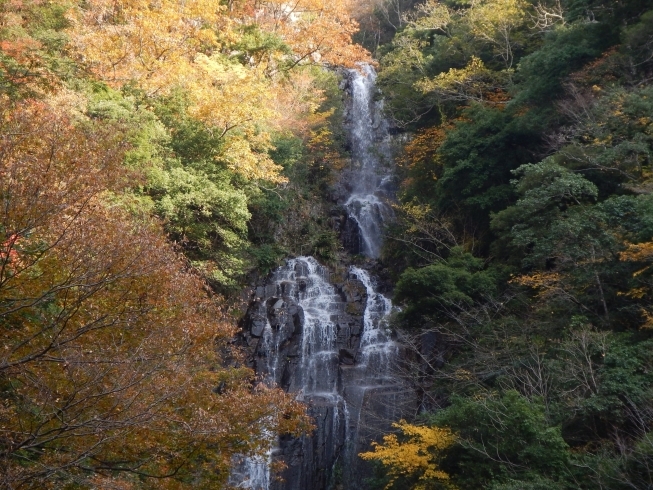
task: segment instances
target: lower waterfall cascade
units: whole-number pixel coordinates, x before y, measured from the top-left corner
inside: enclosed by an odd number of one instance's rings
[[[239,488],[289,490],[329,488],[334,482],[334,467],[339,461],[348,463],[340,471],[342,477],[352,482],[359,480],[357,453],[367,449],[366,443],[376,432],[386,430],[391,422],[401,417],[406,390],[392,372],[392,367],[401,347],[393,340],[386,320],[392,309],[391,300],[375,290],[374,282],[367,271],[358,267],[350,267],[339,280],[312,257],[291,258],[255,291],[256,298],[248,313],[245,335],[253,357],[254,369],[272,386],[280,386],[307,404],[309,412],[316,420],[317,430],[312,437],[281,439],[267,457],[244,458],[237,470]],[[271,478],[268,467],[272,458],[282,458],[288,466],[281,483]]]

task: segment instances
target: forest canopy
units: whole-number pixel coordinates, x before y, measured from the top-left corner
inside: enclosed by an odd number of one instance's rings
[[[291,4],[243,0],[0,0],[0,488],[33,488],[218,488],[226,485],[235,456],[265,454],[276,434],[300,435],[312,429],[303,407],[290,395],[262,383],[246,365],[232,341],[243,306],[237,296],[253,270],[264,276],[288,255],[311,254],[324,263],[337,264],[343,253],[333,222],[333,186],[349,158],[338,69],[355,69],[358,62],[373,62],[397,154],[395,222],[386,230],[384,250],[375,270],[384,270],[401,310],[391,319],[406,353],[398,369],[419,397],[414,419],[400,421],[361,457],[379,470],[369,489],[635,489],[653,487],[653,172],[653,11],[648,0],[299,0]]]

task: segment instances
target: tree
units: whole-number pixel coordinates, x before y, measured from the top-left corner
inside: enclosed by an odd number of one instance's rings
[[[525,0],[473,0],[467,14],[474,33],[477,37],[494,46],[507,69],[512,68],[516,43],[514,37],[514,31],[525,25],[528,19],[527,10],[529,6]]]
[[[290,48],[292,53],[290,66],[293,67],[301,63],[312,62],[326,63],[331,65],[353,67],[355,63],[369,61],[369,55],[365,49],[352,43],[352,37],[358,29],[358,24],[352,17],[352,10],[357,4],[349,0],[300,0],[288,5],[271,2],[261,2],[259,6],[260,10],[255,22],[266,30],[279,36]]]
[[[3,347],[0,357],[0,486],[11,488],[60,488],[86,485],[129,488],[139,482],[143,488],[212,488],[226,480],[233,454],[266,451],[270,442],[262,434],[293,431],[304,423],[301,406],[279,390],[253,387],[252,372],[237,367],[237,356],[230,361],[228,343],[235,328],[222,316],[202,281],[187,266],[165,240],[159,225],[142,213],[130,216],[121,205],[120,191],[140,178],[121,165],[127,147],[121,125],[102,124],[37,102],[26,102],[4,110],[0,124],[0,183],[2,248],[0,252],[0,335]]]
[[[383,53],[388,70],[379,77],[394,115],[403,114],[407,135],[399,172],[401,221],[392,229],[389,249],[398,279],[395,298],[404,304],[397,320],[399,340],[407,350],[399,370],[415,388],[430,426],[450,428],[457,441],[442,452],[438,466],[460,488],[501,490],[594,489],[644,488],[651,485],[651,437],[653,397],[650,386],[653,273],[653,200],[651,196],[651,20],[648,3],[638,0],[509,1],[444,0],[423,3]],[[452,243],[475,255],[462,261]],[[517,5],[516,16],[499,12]],[[410,104],[413,115],[401,107]]]
[[[456,440],[456,435],[450,430],[446,428],[411,425],[403,420],[392,426],[399,429],[406,440],[400,442],[396,434],[388,434],[383,437],[383,444],[373,443],[373,451],[361,453],[360,457],[366,460],[379,460],[386,468],[390,481],[386,486],[386,490],[394,488],[409,488],[415,490],[441,489],[454,488],[449,482],[449,475],[440,469],[438,463],[442,451],[450,447]]]
[[[514,191],[510,183],[512,170],[527,162],[530,157],[528,147],[538,144],[540,137],[537,131],[537,123],[526,115],[517,114],[511,110],[507,110],[475,104],[464,112],[465,119],[456,122],[455,129],[448,132],[445,140],[438,150],[439,158],[443,165],[442,175],[437,184],[436,197],[440,209],[446,213],[455,212],[462,231],[464,226],[475,229],[478,237],[487,231],[491,212],[501,210],[514,199]]]
[[[293,84],[285,84],[283,88],[276,88],[268,76],[286,64],[298,65],[314,58],[341,65],[350,65],[366,59],[366,53],[350,43],[355,24],[348,16],[346,2],[301,1],[292,7],[273,4],[260,4],[258,10],[248,2],[226,6],[207,0],[195,0],[181,4],[175,0],[167,0],[154,4],[139,1],[117,2],[98,0],[86,3],[75,11],[72,17],[74,24],[70,30],[71,40],[79,59],[91,69],[96,76],[117,88],[134,83],[150,96],[165,96],[176,90],[187,92],[189,99],[186,113],[204,124],[222,140],[220,151],[215,157],[230,169],[251,180],[262,180],[278,183],[285,181],[278,173],[282,170],[268,156],[272,149],[270,132],[282,118],[267,101],[275,99],[276,91],[293,89]],[[239,27],[250,25],[280,39],[291,52],[274,43],[262,46],[256,41],[253,48],[244,38],[250,32]],[[238,47],[257,51],[243,60],[238,55]],[[264,63],[261,50],[267,52]]]
[[[6,95],[15,100],[25,97],[43,96],[61,87],[59,78],[64,73],[69,72],[71,65],[62,50],[66,38],[59,31],[67,26],[65,15],[67,8],[66,2],[46,3],[29,0],[18,2],[3,2],[0,6],[0,94]]]
[[[475,302],[490,296],[496,291],[496,279],[492,271],[484,270],[484,261],[462,251],[461,247],[454,247],[446,260],[442,260],[418,269],[408,268],[400,277],[395,290],[395,297],[398,302],[402,302],[407,306],[402,313],[402,317],[407,320],[418,320],[424,316],[430,316],[439,320],[448,318],[450,314],[470,306]]]
[[[490,93],[502,91],[508,84],[505,74],[494,72],[487,69],[481,59],[473,55],[465,68],[452,68],[432,78],[426,78],[418,81],[414,86],[426,94],[434,93],[441,102],[451,101],[460,102],[475,101],[479,102],[492,100]]]
[[[560,226],[563,217],[574,213],[573,208],[596,199],[598,195],[597,187],[585,178],[558,165],[550,158],[538,164],[526,164],[513,171],[513,174],[521,176],[515,187],[521,197],[516,203],[493,216],[492,227],[499,234],[509,234],[511,243],[505,243],[507,247],[514,247],[522,253],[528,248],[528,261],[543,266],[544,261],[551,258],[555,248],[559,254],[562,250],[545,241],[544,236],[555,238],[549,230],[550,226]],[[558,245],[562,237],[556,235]],[[584,245],[579,248],[584,249]]]
[[[388,256],[393,253],[399,253],[410,258],[420,265],[430,264],[436,261],[445,259],[457,244],[457,238],[451,231],[451,224],[447,219],[436,216],[430,205],[420,204],[415,200],[410,203],[395,206],[395,211],[398,222],[395,228],[400,228],[403,233],[395,232],[388,236],[394,243],[386,244],[384,253]]]
[[[538,475],[543,475],[553,488],[574,488],[564,483],[564,478],[568,476],[567,463],[569,458],[568,447],[561,435],[560,427],[550,426],[546,418],[544,408],[537,400],[529,400],[512,390],[501,394],[480,394],[475,398],[454,398],[451,406],[434,416],[432,422],[437,426],[450,427],[457,435],[456,444],[449,449],[443,463],[452,476],[452,481],[466,488],[502,488],[491,485],[508,481],[521,482],[514,488],[529,488],[528,483],[531,479],[539,480]]]

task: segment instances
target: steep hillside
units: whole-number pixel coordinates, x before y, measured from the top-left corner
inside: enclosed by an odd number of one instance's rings
[[[425,1],[405,16],[406,24],[381,49],[379,82],[390,114],[409,137],[401,159],[400,219],[390,234],[382,259],[396,276],[395,300],[404,305],[396,321],[404,341],[414,347],[413,363],[405,374],[423,397],[418,427],[401,425],[402,437],[390,437],[365,457],[380,462],[380,479],[391,488],[492,488],[496,489],[577,488],[647,488],[653,483],[651,434],[653,411],[651,331],[653,208],[651,162],[653,147],[653,12],[648,1],[559,0],[543,1],[511,0]],[[429,435],[425,428],[449,432]]]

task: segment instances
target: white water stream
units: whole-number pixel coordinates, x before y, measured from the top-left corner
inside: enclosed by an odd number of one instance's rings
[[[361,65],[362,73],[355,69],[350,72],[352,97],[350,135],[353,161],[355,168],[351,193],[345,204],[348,214],[358,224],[361,240],[361,249],[365,255],[378,259],[382,245],[384,224],[393,217],[392,208],[388,205],[386,188],[390,180],[385,159],[389,155],[387,123],[382,116],[382,101],[374,101],[375,91],[376,73],[370,65]]]

